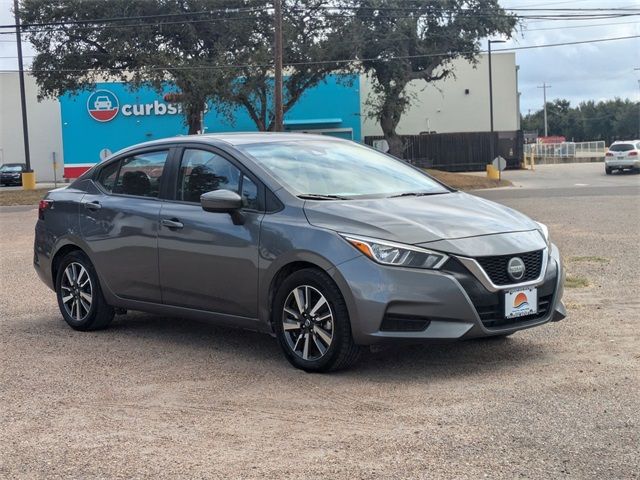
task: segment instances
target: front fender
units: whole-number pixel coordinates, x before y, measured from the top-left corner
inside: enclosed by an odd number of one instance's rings
[[[335,232],[324,228],[310,226],[300,210],[295,208],[289,208],[277,214],[267,215],[263,221],[260,239],[259,274],[258,309],[260,321],[270,323],[271,303],[271,288],[274,280],[284,267],[299,262],[308,263],[321,269],[332,277],[340,289],[349,307],[350,302],[349,297],[350,293],[345,281],[337,270],[336,266],[361,255]]]

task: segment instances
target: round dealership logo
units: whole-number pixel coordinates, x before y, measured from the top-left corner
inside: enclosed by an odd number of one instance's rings
[[[512,280],[516,281],[520,280],[524,277],[526,268],[524,263],[522,259],[518,257],[514,257],[509,260],[507,267],[507,271]]]
[[[115,118],[119,110],[119,103],[117,97],[111,91],[105,90],[98,90],[90,95],[87,101],[87,109],[90,116],[97,121],[102,122],[107,122]]]

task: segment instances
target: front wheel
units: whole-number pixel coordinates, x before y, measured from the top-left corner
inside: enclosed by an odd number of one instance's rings
[[[113,308],[107,304],[102,294],[97,275],[92,264],[86,255],[79,251],[73,251],[65,256],[62,260],[56,276],[56,291],[59,307],[65,321],[75,330],[86,331],[101,329],[107,327],[113,319],[115,312]]]
[[[608,167],[605,167],[605,172],[607,175],[611,175],[612,173],[612,169]]]
[[[345,301],[332,279],[324,272],[314,269],[305,269],[293,273],[282,283],[275,296],[272,315],[275,329],[279,342],[286,357],[293,366],[309,372],[327,372],[346,368],[356,361],[361,348],[355,344],[352,336],[349,316]]]

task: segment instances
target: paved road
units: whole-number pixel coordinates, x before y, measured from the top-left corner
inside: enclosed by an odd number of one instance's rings
[[[480,193],[517,208],[548,224],[553,238],[563,252],[570,275],[588,278],[590,287],[566,291],[569,316],[565,321],[519,333],[506,340],[397,348],[365,356],[355,369],[335,375],[310,375],[289,368],[271,337],[175,319],[135,313],[117,319],[110,330],[92,333],[73,332],[61,321],[53,295],[38,281],[30,265],[34,209],[0,210],[0,478],[505,478],[639,479],[640,409],[640,336],[639,331],[640,207],[638,194],[599,195],[607,185],[563,186],[552,189],[515,188]],[[595,170],[570,181],[589,184],[599,179]],[[618,181],[614,189],[635,179],[617,176],[602,181]],[[553,190],[565,190],[562,198],[546,195]]]
[[[574,164],[538,165],[533,171],[523,170],[507,171],[503,172],[505,178],[513,182],[517,188],[530,189],[545,189],[595,187],[640,187],[640,175],[631,173],[617,173],[610,175],[606,175],[604,169],[604,163],[578,163]]]

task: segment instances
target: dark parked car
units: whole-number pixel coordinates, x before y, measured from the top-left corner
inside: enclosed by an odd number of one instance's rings
[[[0,166],[0,186],[10,185],[17,186],[22,186],[22,173],[26,171],[26,164],[18,163],[10,163]]]
[[[66,187],[50,192],[40,204],[35,240],[34,265],[41,279],[56,292],[62,316],[71,327],[83,331],[107,327],[116,312],[128,309],[192,318],[271,333],[277,337],[287,358],[294,366],[310,371],[326,371],[345,367],[355,360],[361,347],[381,342],[450,340],[509,335],[517,331],[564,318],[563,271],[558,250],[550,241],[546,227],[509,208],[449,188],[414,167],[355,142],[305,134],[230,134],[170,138],[122,150]]]

